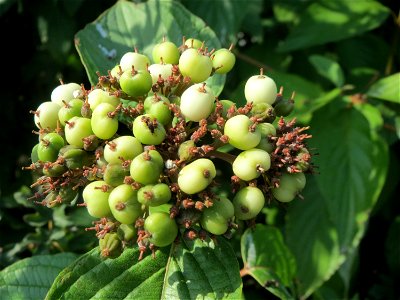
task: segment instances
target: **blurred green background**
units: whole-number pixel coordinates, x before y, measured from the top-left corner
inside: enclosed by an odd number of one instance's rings
[[[388,147],[389,159],[385,186],[376,189],[380,197],[371,209],[369,221],[356,252],[350,260],[347,287],[338,279],[339,271],[313,296],[317,299],[335,297],[345,288],[349,299],[395,299],[400,297],[396,284],[400,279],[400,204],[399,199],[400,162],[400,95],[384,93],[389,88],[384,84],[371,89],[380,80],[391,75],[395,76],[389,85],[395,94],[398,90],[393,85],[399,84],[400,54],[400,31],[399,2],[394,0],[372,1],[365,0],[345,1],[256,0],[244,1],[234,0],[194,1],[186,0],[181,2],[193,13],[202,18],[215,32],[225,48],[234,42],[237,63],[233,71],[228,74],[224,91],[220,97],[243,101],[243,89],[245,81],[262,67],[284,87],[287,95],[296,89],[298,117],[305,125],[310,122],[313,111],[336,99],[335,95],[347,96],[354,103],[367,102],[380,112],[384,124],[378,133]],[[0,163],[0,269],[27,256],[65,251],[84,253],[96,244],[94,237],[83,230],[88,216],[78,209],[65,207],[53,210],[37,206],[26,200],[31,194],[32,173],[21,170],[30,163],[30,150],[37,141],[37,136],[33,133],[33,115],[28,112],[37,108],[41,102],[48,101],[52,90],[60,81],[83,83],[87,89],[91,86],[74,45],[74,35],[116,2],[104,0],[45,0],[39,1],[5,0],[0,2],[0,14],[3,60],[6,67],[2,73],[3,83],[1,118],[3,124]],[[245,279],[245,293],[261,297],[273,297],[250,279]],[[320,161],[329,160],[333,157],[317,157]],[[351,186],[358,183],[349,181],[344,184]],[[310,99],[318,99],[317,106]],[[330,98],[331,93],[338,93]]]

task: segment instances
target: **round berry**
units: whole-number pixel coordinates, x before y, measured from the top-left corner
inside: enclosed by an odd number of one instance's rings
[[[111,216],[111,211],[108,203],[108,199],[112,189],[105,181],[95,181],[88,184],[84,189],[82,193],[82,196],[89,214],[95,218],[99,218]]]
[[[163,160],[160,154],[155,150],[149,150],[151,151],[146,151],[139,155],[134,158],[131,163],[130,168],[130,173],[132,178],[137,182],[144,185],[157,183],[163,169]]]
[[[137,191],[133,189],[130,185],[122,184],[113,189],[110,194],[108,201],[111,212],[115,219],[123,224],[133,224],[136,220],[142,213],[141,204],[137,200]]]
[[[144,108],[146,113],[151,115],[155,117],[161,124],[165,126],[171,123],[172,118],[172,114],[169,108],[170,101],[165,96],[161,95],[159,95],[155,93],[155,94],[147,97],[144,102]]]
[[[158,145],[162,143],[166,136],[166,132],[163,125],[153,116],[149,114],[144,114],[146,115],[141,115],[135,118],[132,129],[134,135],[142,144],[149,145]]]
[[[199,40],[194,38],[190,38],[185,41],[185,46],[189,48],[193,48],[198,49],[202,47],[203,45],[202,41]]]
[[[152,51],[153,62],[158,63],[163,62],[167,64],[178,64],[180,54],[179,51],[178,47],[172,42],[168,41],[164,41],[160,43],[155,45]]]
[[[145,220],[144,229],[149,232],[150,236],[149,241],[156,246],[160,247],[164,247],[170,245],[175,239],[178,233],[178,227],[174,219],[170,218],[169,214],[161,212],[155,212],[148,216]]]
[[[54,102],[47,101],[40,104],[36,111],[34,113],[34,121],[35,125],[39,128],[50,128],[48,129],[53,130],[58,127],[57,126],[58,121],[59,121],[58,117],[58,113],[61,108],[62,107],[58,104]]]
[[[255,187],[247,186],[238,191],[235,196],[233,200],[234,209],[236,218],[240,220],[248,220],[256,217],[260,212],[264,206],[265,202],[264,196],[262,192],[259,188]]]
[[[226,121],[224,129],[224,133],[229,139],[229,144],[239,149],[243,150],[247,150],[256,147],[259,143],[261,139],[261,134],[258,129],[246,115],[236,115]]]
[[[51,101],[56,103],[60,106],[64,105],[64,103],[69,103],[72,99],[77,98],[80,94],[82,90],[82,88],[79,84],[75,83],[65,83],[67,84],[62,84],[58,86],[54,89],[53,90],[51,94]]]
[[[216,74],[223,74],[228,73],[232,69],[234,65],[236,60],[235,56],[230,50],[224,48],[217,50],[213,55],[212,63]]]
[[[63,105],[58,112],[58,116],[60,123],[61,126],[65,126],[65,121],[69,121],[72,117],[78,116],[76,117],[81,117],[81,110],[83,105],[83,101],[80,99],[72,99],[71,101]]]
[[[260,103],[274,104],[277,94],[277,87],[273,79],[265,75],[254,75],[248,79],[245,85],[245,89],[244,91],[247,102],[253,102],[253,104]]]
[[[101,89],[93,89],[88,95],[88,102],[92,111],[94,111],[99,104],[103,103],[107,103],[111,105],[115,108],[120,104],[120,98],[119,98],[114,95],[110,95],[110,93]]]
[[[104,148],[104,156],[105,160],[109,163],[122,163],[121,157],[123,160],[131,160],[138,155],[143,152],[143,147],[139,140],[132,136],[120,136],[107,143]]]
[[[244,181],[249,181],[257,178],[263,173],[269,169],[271,164],[270,155],[266,151],[259,149],[250,149],[240,153],[233,162],[232,167],[234,174]]]
[[[211,74],[213,65],[211,60],[209,56],[203,54],[196,49],[191,48],[184,51],[181,55],[179,59],[179,69],[182,75],[190,77],[191,81],[194,83],[199,83],[205,81]]]
[[[74,117],[67,121],[67,125],[65,127],[65,137],[67,142],[72,145],[76,146],[83,149],[84,143],[83,139],[89,136],[94,134],[92,130],[91,124],[91,120],[87,118],[79,117]]]
[[[224,197],[219,198],[221,199],[214,199],[213,204],[211,207],[205,209],[202,214],[200,221],[202,227],[209,232],[216,235],[221,235],[227,231],[230,219],[234,216],[234,207],[231,201]]]
[[[147,185],[139,189],[138,194],[138,201],[143,204],[147,206],[158,206],[167,203],[171,198],[171,193],[170,189],[168,185],[164,183],[157,183],[159,184],[151,185]]]
[[[195,84],[186,89],[181,96],[181,100],[180,107],[182,114],[189,120],[197,122],[208,117],[211,113],[214,107],[214,103],[215,97],[211,89],[204,84]]]
[[[110,138],[114,136],[118,129],[119,122],[117,117],[114,113],[115,107],[108,103],[101,103],[94,109],[91,120],[91,126],[94,133],[98,138],[105,140]]]
[[[140,71],[132,70],[127,70],[121,75],[120,82],[121,89],[130,96],[135,97],[142,96],[148,93],[152,86],[152,78],[150,74],[147,70],[138,70]]]
[[[37,151],[38,156],[39,160],[43,161],[44,162],[53,162],[57,160],[58,155],[59,151],[65,144],[64,140],[59,134],[55,133],[47,133],[40,142]]]
[[[189,194],[195,194],[200,192],[206,188],[216,176],[216,170],[214,165],[212,161],[205,158],[201,158],[196,160],[182,168],[178,175],[178,184],[180,188],[184,193]]]
[[[149,66],[148,70],[152,78],[152,84],[155,84],[161,79],[165,81],[169,80],[168,79],[172,74],[172,65],[170,64],[153,64]]]
[[[104,171],[103,178],[104,181],[111,186],[114,187],[121,185],[124,181],[125,177],[130,175],[130,171],[129,168],[126,168],[122,166],[121,162],[119,163],[109,163],[105,169]]]
[[[304,173],[294,173],[293,174],[287,173],[283,173],[279,179],[279,187],[272,189],[272,194],[278,201],[283,202],[289,202],[293,200],[304,188],[306,184],[306,178]]]
[[[120,66],[122,70],[123,71],[130,70],[128,71],[132,70],[132,66],[133,66],[135,70],[139,71],[140,70],[147,70],[147,68],[150,64],[150,62],[149,58],[145,55],[135,52],[126,52],[122,57],[120,61]]]
[[[123,250],[121,241],[118,236],[117,233],[112,232],[108,232],[100,239],[99,240],[99,245],[101,256],[104,258],[115,258],[121,255],[121,254]]]

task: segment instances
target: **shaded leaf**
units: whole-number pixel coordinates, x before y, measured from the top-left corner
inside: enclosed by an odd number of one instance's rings
[[[275,227],[259,224],[253,229],[247,229],[244,233],[241,239],[241,251],[244,264],[244,271],[253,277],[265,288],[275,295],[283,299],[292,298],[285,286],[292,288],[296,272],[296,261],[292,254],[285,244],[281,232]]]
[[[151,0],[144,3],[137,4],[126,1],[119,1],[96,20],[77,33],[75,39],[76,48],[87,71],[91,84],[97,83],[97,71],[104,75],[117,64],[125,53],[131,51],[136,47],[150,58],[153,46],[161,41],[164,37],[180,46],[183,36],[197,38],[205,41],[209,49],[222,47],[214,32],[199,18],[191,13],[177,1],[159,1]],[[225,81],[225,75],[216,74],[206,81],[217,96],[221,92]]]
[[[0,294],[2,299],[43,299],[59,272],[74,260],[76,259],[77,255],[70,253],[60,253],[62,254],[50,255],[39,255],[21,260],[6,268],[0,272]]]
[[[392,272],[397,276],[400,276],[400,247],[399,243],[400,229],[400,215],[398,215],[393,221],[389,228],[385,243],[385,253],[387,264]]]
[[[309,81],[298,75],[294,74],[285,73],[276,71],[272,71],[267,75],[274,79],[276,83],[278,88],[283,85],[284,89],[284,98],[289,99],[294,91],[295,93],[295,106],[294,113],[290,115],[290,117],[294,116],[301,122],[306,123],[310,120],[312,115],[312,111],[317,109],[314,105],[314,101],[321,96],[325,96],[321,87],[317,84],[313,82]]]
[[[326,78],[332,82],[335,86],[340,87],[344,84],[344,75],[342,70],[339,64],[333,60],[321,55],[310,55],[309,60],[314,67],[320,75]]]
[[[394,102],[400,104],[400,73],[397,73],[381,79],[374,83],[369,89],[367,93],[368,96],[388,101]]]
[[[377,27],[386,19],[389,14],[389,9],[378,2],[373,0],[357,1],[338,1],[322,0],[317,2],[312,2],[302,14],[298,23],[293,27],[285,41],[278,47],[278,51],[292,51],[343,39],[371,30]]]
[[[60,298],[73,299],[86,299],[90,298],[105,299],[122,299],[126,298],[131,299],[157,299],[161,293],[162,281],[168,256],[169,248],[163,248],[155,252],[155,260],[149,255],[138,262],[139,252],[138,248],[130,249],[126,249],[117,259],[101,259],[98,247],[82,256],[59,274],[46,297],[46,299],[56,299]],[[135,296],[139,295],[139,298],[135,298]]]
[[[182,3],[192,12],[204,20],[208,26],[210,26],[216,33],[224,47],[229,47],[229,44],[236,42],[236,36],[242,23],[245,18],[247,13],[251,11],[260,12],[260,8],[262,7],[262,1],[257,0],[249,2],[245,1],[241,1],[219,0],[220,1],[208,0],[197,1],[189,0],[183,0]],[[256,13],[250,16],[260,23],[259,17]]]
[[[203,241],[199,239],[192,241],[183,238],[179,244],[175,246],[169,259],[164,285],[163,291],[161,299],[240,299],[242,292],[242,282],[239,273],[239,267],[237,259],[233,250],[229,243],[223,238],[217,238],[216,242],[211,240]]]
[[[311,125],[313,138],[310,142],[310,147],[315,148],[319,155],[314,158],[314,162],[319,168],[320,173],[309,179],[304,194],[305,200],[296,202],[289,210],[288,219],[287,238],[288,244],[296,258],[301,295],[308,296],[334,273],[344,261],[347,255],[351,254],[358,245],[364,233],[370,212],[378,198],[385,181],[388,161],[387,145],[377,132],[382,124],[382,119],[378,110],[372,106],[367,104],[351,105],[348,100],[344,101],[336,101],[315,112]]]
[[[183,240],[173,245],[170,253],[170,247],[162,248],[155,252],[155,259],[149,254],[138,262],[139,252],[138,248],[126,248],[119,258],[111,259],[102,259],[97,247],[81,257],[59,274],[47,295],[47,299],[56,299],[60,298],[73,299],[159,299],[163,299],[184,294],[191,299],[201,298],[231,297],[235,299],[241,295],[241,282],[237,260],[228,242],[219,238],[216,246],[212,241],[204,242],[200,240],[188,241]]]

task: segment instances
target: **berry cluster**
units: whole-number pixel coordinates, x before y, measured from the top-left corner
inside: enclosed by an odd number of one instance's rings
[[[295,121],[287,122],[282,118],[293,110],[293,99],[282,99],[282,89],[278,92],[275,82],[262,72],[248,79],[244,90],[247,103],[244,107],[237,107],[231,100],[218,100],[204,81],[216,73],[225,74],[233,68],[236,59],[230,49],[209,50],[204,43],[194,39],[184,40],[180,47],[169,41],[164,40],[153,48],[153,65],[148,57],[135,51],[124,54],[118,64],[104,76],[99,75],[98,84],[89,90],[75,83],[62,83],[52,91],[51,101],[42,103],[34,113],[34,123],[38,126],[39,143],[32,149],[32,165],[26,168],[36,171],[37,179],[33,185],[37,190],[34,196],[36,202],[49,207],[80,202],[80,193],[83,199],[78,205],[86,207],[89,214],[98,219],[90,229],[95,230],[104,257],[117,257],[125,247],[137,243],[143,255],[146,250],[169,245],[181,234],[191,239],[230,233],[237,227],[236,220],[253,221],[268,201],[288,202],[293,200],[306,185],[304,173],[311,171],[310,154],[304,141],[311,136],[304,133],[307,128],[295,127]],[[216,192],[217,178],[216,159],[221,159],[232,164],[232,200]],[[231,151],[220,151],[229,143]],[[279,116],[277,126],[270,124]]]

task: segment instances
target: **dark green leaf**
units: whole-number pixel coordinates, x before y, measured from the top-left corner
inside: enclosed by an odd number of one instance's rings
[[[400,215],[398,215],[393,221],[389,229],[387,237],[385,243],[385,252],[387,264],[392,272],[398,276],[400,275],[400,246],[399,242],[400,230]]]
[[[296,274],[296,261],[292,254],[285,244],[281,232],[275,227],[258,224],[255,229],[247,229],[244,233],[241,240],[241,251],[244,264],[244,269],[245,273],[253,277],[265,288],[275,295],[283,299],[293,298],[285,287],[293,288],[293,280]]]
[[[316,2],[312,2],[300,17],[300,21],[293,27],[285,41],[277,49],[286,52],[340,40],[371,30],[379,26],[386,18],[389,14],[389,9],[378,2],[373,0],[355,1],[338,1],[323,0]]]
[[[334,273],[340,264],[344,262],[344,257],[340,252],[337,229],[329,218],[329,213],[321,192],[318,187],[315,176],[308,176],[306,188],[302,193],[304,200],[297,200],[289,207],[287,222],[287,242],[288,246],[296,258],[297,266],[297,279],[299,283],[299,291],[301,295],[309,295]]]
[[[44,298],[54,279],[62,269],[76,259],[77,255],[70,253],[60,253],[62,254],[50,255],[41,255],[21,260],[6,268],[0,272],[0,294],[2,299],[42,299]]]
[[[156,299],[165,298],[170,299],[174,296],[189,295],[191,299],[202,296],[214,298],[223,296],[227,298],[231,297],[235,299],[241,295],[241,282],[237,260],[228,242],[220,238],[216,246],[213,241],[204,242],[200,240],[192,241],[183,241],[173,246],[169,257],[169,248],[162,248],[155,252],[155,259],[150,255],[145,256],[142,260],[138,261],[139,253],[138,247],[125,249],[121,256],[115,259],[101,259],[98,247],[84,255],[60,273],[47,295],[47,299],[65,298],[70,299],[86,299],[90,298],[105,299]]]
[[[396,117],[395,120],[395,127],[396,133],[398,138],[400,139],[400,117]]]
[[[164,38],[180,45],[183,36],[196,38],[205,41],[209,49],[222,47],[214,32],[199,18],[192,14],[178,2],[172,1],[159,1],[151,0],[145,3],[136,4],[128,1],[119,1],[96,20],[77,33],[75,40],[76,47],[88,74],[91,84],[97,83],[97,71],[104,75],[118,63],[122,55],[136,47],[150,58],[153,46]],[[225,81],[225,75],[216,74],[207,80],[207,84],[211,87],[217,96],[221,92]]]
[[[323,91],[321,87],[317,84],[313,82],[309,81],[298,75],[286,73],[275,71],[271,71],[268,75],[275,80],[278,87],[283,86],[284,88],[284,96],[286,99],[290,98],[292,93],[295,92],[295,107],[293,115],[297,118],[300,122],[305,123],[309,122],[313,111],[317,109],[313,102],[321,96],[326,98],[326,95],[323,95]]]
[[[339,58],[338,60],[341,66],[349,72],[356,68],[368,68],[377,71],[383,72],[385,68],[390,50],[388,43],[380,36],[367,33],[360,36],[352,37],[341,41],[335,44],[336,52]]]
[[[320,75],[326,78],[332,82],[335,86],[340,87],[344,84],[344,77],[343,72],[339,64],[333,60],[321,55],[310,55],[309,59],[311,63]]]
[[[229,243],[223,238],[218,238],[215,242],[211,240],[203,241],[199,239],[192,241],[184,239],[173,250],[169,260],[161,299],[240,299],[242,294],[242,282],[239,273],[239,267],[237,259],[233,250]]]
[[[245,18],[250,9],[255,7],[256,9],[262,7],[262,1],[241,1],[219,0],[218,1],[210,0],[195,1],[191,0],[185,0],[181,2],[192,12],[204,20],[208,26],[210,26],[215,32],[221,41],[222,45],[226,47],[231,43],[236,42],[236,35],[242,22]],[[253,14],[252,17],[259,21],[259,16]]]
[[[164,248],[160,250],[156,251],[154,260],[150,254],[138,262],[139,252],[138,248],[130,249],[125,249],[121,256],[115,259],[101,259],[99,249],[96,248],[81,257],[61,272],[54,283],[45,299],[56,299],[60,298],[73,299],[86,299],[90,298],[107,299],[158,299],[162,288],[162,282],[168,257],[169,248]]]
[[[310,147],[315,148],[319,155],[314,158],[315,163],[319,168],[320,173],[309,180],[304,193],[305,200],[297,202],[289,211],[288,224],[288,244],[296,257],[298,265],[298,276],[301,283],[301,293],[306,296],[311,294],[323,281],[328,279],[332,274],[343,262],[346,256],[352,253],[359,243],[364,231],[371,210],[376,202],[385,181],[388,161],[387,145],[379,135],[378,131],[383,123],[379,110],[368,104],[353,105],[348,101],[335,101],[316,112],[311,123],[311,133],[314,137],[310,142]]]
[[[400,104],[400,73],[397,73],[381,79],[373,84],[370,88],[367,93],[368,96],[388,101],[394,102]]]

